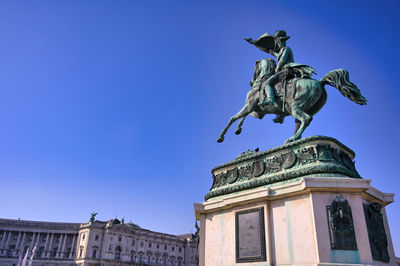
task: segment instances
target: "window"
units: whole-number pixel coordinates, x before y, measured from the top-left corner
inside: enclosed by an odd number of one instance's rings
[[[174,251],[174,245],[172,248],[172,251]]]
[[[99,237],[99,235],[96,235],[95,237],[95,241],[98,241]]]
[[[95,248],[93,248],[93,252],[92,257],[95,258],[96,258],[97,249]]]
[[[82,240],[85,240],[85,234],[82,235]],[[59,242],[61,238],[60,236],[59,240]]]
[[[134,247],[135,243],[135,240],[132,240],[132,244]]]
[[[141,241],[140,246],[143,247],[144,245],[143,241]]]
[[[120,235],[118,238],[119,243],[120,242],[121,242],[122,239]]]
[[[135,251],[132,250],[130,253],[130,261],[133,262],[134,262],[134,259]]]
[[[165,245],[164,248],[164,250],[167,250],[167,245]]]
[[[120,260],[121,248],[120,246],[117,246],[115,250],[115,260]]]
[[[157,249],[159,249],[159,244],[157,244]]]
[[[150,249],[152,245],[150,242],[148,246]]]
[[[84,247],[82,246],[80,246],[80,249],[79,258],[82,258],[83,251]]]
[[[181,247],[179,247],[179,252],[181,252]]]

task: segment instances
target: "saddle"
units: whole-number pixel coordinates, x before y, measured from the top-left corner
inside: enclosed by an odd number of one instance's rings
[[[275,86],[275,97],[286,97],[286,99],[294,99],[295,90],[296,86],[295,85],[296,81],[303,78],[311,78],[312,74],[316,72],[311,66],[295,63],[290,63],[283,68],[281,77],[279,82]]]
[[[278,97],[283,98],[285,95],[286,99],[290,99],[293,98],[294,94],[295,85],[296,81],[300,78],[293,77],[288,80],[286,80],[286,93],[285,90],[285,84],[284,86],[285,81],[284,80],[280,81],[274,86],[275,92],[275,97]]]

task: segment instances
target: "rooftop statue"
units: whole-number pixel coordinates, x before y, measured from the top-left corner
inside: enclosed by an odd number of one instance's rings
[[[93,212],[92,214],[91,212],[91,217],[89,221],[90,222],[94,222],[95,220],[95,218],[98,213]]]
[[[315,71],[312,67],[299,63],[295,63],[292,50],[286,45],[286,41],[290,38],[284,30],[277,30],[274,35],[265,34],[256,40],[250,38],[245,40],[254,45],[262,51],[270,54],[277,58],[277,65],[274,59],[268,58],[262,60],[258,60],[255,65],[253,78],[250,82],[251,89],[247,94],[246,102],[242,109],[231,118],[219,137],[217,142],[222,142],[226,133],[229,128],[236,120],[241,119],[238,124],[235,133],[240,135],[244,119],[249,115],[261,119],[267,114],[276,114],[276,117],[272,120],[276,123],[283,123],[285,117],[290,115],[295,118],[295,128],[294,135],[286,140],[286,143],[300,139],[304,131],[312,120],[314,115],[323,107],[327,99],[327,94],[325,88],[327,84],[337,88],[343,95],[359,105],[366,105],[366,100],[361,94],[356,85],[350,82],[348,70],[340,69],[329,71],[321,80],[316,80],[311,78]]]

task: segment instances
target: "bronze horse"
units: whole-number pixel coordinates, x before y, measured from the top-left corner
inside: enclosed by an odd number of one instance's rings
[[[362,105],[366,105],[366,100],[361,94],[356,85],[349,81],[349,75],[348,71],[341,69],[333,70],[327,73],[321,80],[317,80],[309,78],[296,77],[288,81],[281,81],[274,87],[276,98],[274,105],[259,105],[262,94],[262,88],[263,84],[273,73],[276,64],[274,60],[269,58],[257,62],[255,69],[255,76],[250,84],[257,84],[248,92],[245,105],[238,113],[231,117],[227,125],[218,138],[218,142],[222,142],[226,133],[229,128],[236,120],[241,119],[236,129],[235,134],[240,134],[242,129],[241,127],[245,119],[249,114],[254,117],[261,119],[267,114],[275,114],[279,116],[273,122],[282,123],[285,116],[292,115],[295,119],[295,128],[294,135],[286,140],[285,143],[294,141],[300,139],[304,131],[312,120],[314,115],[325,105],[327,98],[327,94],[324,86],[327,84],[337,88],[341,94],[358,104]],[[263,77],[258,78],[256,73],[268,73],[268,75]],[[260,71],[260,67],[265,67],[264,71]]]

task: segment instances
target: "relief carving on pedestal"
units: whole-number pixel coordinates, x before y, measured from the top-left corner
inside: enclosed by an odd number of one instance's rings
[[[347,200],[344,199],[343,196],[339,195],[335,199],[329,206],[326,206],[327,211],[329,228],[330,233],[331,249],[348,250],[357,250],[356,238],[355,237],[354,226],[351,209]]]
[[[230,184],[234,183],[238,178],[238,169],[236,168],[232,169],[227,171],[227,182]]]
[[[381,210],[382,206],[378,203],[372,203],[370,204],[364,204],[364,212],[368,233],[369,240],[373,259],[379,261],[387,263],[390,259],[387,248],[388,244],[387,238],[384,226],[383,217]]]
[[[306,147],[308,148],[303,148],[299,150],[298,149],[297,156],[299,160],[300,164],[305,164],[310,163],[316,161],[316,157],[315,152],[313,147]]]
[[[250,179],[252,178],[253,168],[253,164],[251,163],[239,168],[239,175],[242,181],[245,180]]]
[[[327,137],[319,136],[314,136],[296,142],[272,149],[266,152],[253,151],[249,151],[242,153],[232,161],[213,169],[213,184],[209,192],[206,196],[206,199],[243,190],[309,175],[318,174],[337,174],[355,178],[360,178],[355,168],[353,159],[354,157],[353,152],[342,144],[335,140]],[[319,140],[322,141],[319,143],[314,143]],[[308,142],[313,141],[313,143]]]
[[[255,177],[261,176],[264,172],[265,169],[264,162],[261,160],[254,162],[253,175]]]

